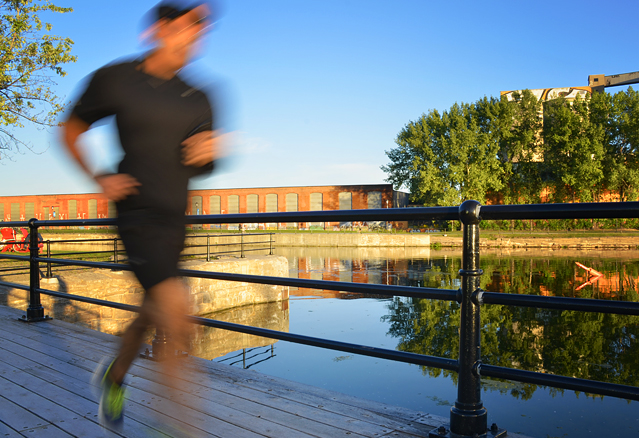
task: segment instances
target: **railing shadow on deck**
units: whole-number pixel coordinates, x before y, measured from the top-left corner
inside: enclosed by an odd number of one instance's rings
[[[181,269],[180,276],[361,293],[383,296],[398,296],[453,301],[460,303],[459,360],[359,345],[191,316],[190,321],[196,324],[329,349],[454,371],[458,373],[458,395],[450,414],[450,425],[430,431],[429,438],[503,437],[507,434],[494,423],[488,428],[487,411],[481,400],[481,376],[504,379],[639,401],[638,387],[501,367],[482,363],[480,353],[480,306],[491,304],[631,315],[639,315],[639,303],[577,298],[520,295],[483,291],[480,286],[479,220],[633,218],[639,218],[639,202],[514,205],[482,205],[470,199],[457,207],[440,207],[239,214],[188,216],[190,224],[299,222],[396,221],[419,220],[457,220],[462,223],[463,243],[462,253],[461,288],[456,290],[287,278],[198,271]],[[39,221],[33,218],[27,222],[5,222],[3,226],[30,226],[30,255],[26,256],[0,254],[0,258],[28,261],[30,266],[30,286],[0,281],[1,285],[29,291],[30,303],[22,320],[28,323],[47,320],[40,298],[41,294],[136,312],[138,307],[130,305],[52,291],[40,288],[39,263],[49,263],[107,269],[130,270],[128,265],[106,262],[96,262],[43,257],[39,254],[37,229],[44,226],[115,226],[115,219],[64,220]]]

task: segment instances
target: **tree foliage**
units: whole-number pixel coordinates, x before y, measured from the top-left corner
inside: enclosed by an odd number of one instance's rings
[[[424,115],[417,121],[408,123],[398,136],[396,142],[399,147],[387,153],[392,162],[387,166],[382,166],[383,170],[389,174],[389,181],[398,186],[409,186],[413,200],[418,199],[430,205],[456,205],[468,199],[483,199],[489,191],[501,190],[502,184],[501,174],[502,169],[498,159],[499,144],[491,130],[491,113],[484,111],[492,105],[487,101],[481,101],[473,105],[466,104],[456,105],[441,114],[436,109]]]
[[[635,371],[639,365],[639,357],[636,353],[639,342],[639,318],[635,316],[554,310],[500,305],[481,306],[480,323],[481,361],[493,365],[634,386],[639,385],[639,377]],[[575,280],[575,268],[572,259],[515,258],[486,256],[481,258],[481,289],[490,291],[517,294],[540,295],[555,291],[554,296],[608,299],[634,302],[638,300],[636,282],[639,271],[639,264],[618,265],[618,261],[595,258],[584,260],[589,266],[618,278],[617,289],[599,291],[595,286],[577,290],[580,282]],[[460,305],[456,302],[396,297],[388,302],[388,314],[381,319],[388,323],[388,335],[398,340],[397,350],[456,359],[459,355]],[[458,271],[461,267],[461,258],[432,259],[430,269],[424,273],[423,280],[414,286],[454,289],[459,286]],[[532,398],[537,386],[512,382],[501,384],[483,379],[483,389],[492,388],[509,393],[516,398],[525,400]],[[434,368],[422,367],[422,373],[436,377],[442,374],[457,382],[457,373]]]
[[[73,40],[51,34],[52,25],[42,21],[41,16],[44,12],[68,13],[73,9],[56,6],[48,0],[0,0],[0,158],[8,157],[22,146],[29,146],[15,135],[15,129],[24,127],[25,123],[34,124],[39,127],[56,126],[56,116],[65,108],[60,99],[51,88],[54,84],[52,77],[66,75],[62,65],[76,61],[76,57],[71,55]]]
[[[412,202],[428,205],[457,205],[467,199],[475,199],[481,202],[496,198],[506,203],[521,203],[595,201],[606,191],[618,194],[622,200],[636,200],[639,196],[639,94],[631,88],[613,95],[601,93],[571,101],[561,97],[542,103],[528,90],[514,94],[512,99],[484,98],[472,104],[456,104],[442,113],[432,110],[406,125],[394,140],[398,147],[386,152],[391,162],[381,167],[396,188],[404,187],[410,189]]]

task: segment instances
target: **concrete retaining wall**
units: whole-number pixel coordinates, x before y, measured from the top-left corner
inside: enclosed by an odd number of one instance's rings
[[[41,283],[42,288],[127,304],[140,305],[144,291],[131,272],[69,268],[56,268],[54,279],[43,279]],[[184,279],[191,290],[192,314],[203,315],[235,307],[288,300],[288,287],[201,279],[197,278]],[[130,312],[42,295],[42,302],[46,314],[54,318],[83,325],[89,328],[113,334],[120,334],[135,315]],[[279,256],[256,256],[243,259],[229,257],[209,262],[201,261],[190,261],[183,264],[184,268],[197,270],[288,277],[288,264],[286,258]],[[0,304],[24,310],[28,307],[28,292],[0,286]],[[11,275],[2,279],[13,283],[28,284],[28,275]]]
[[[389,234],[363,233],[277,233],[275,236],[275,246],[282,247],[430,247],[430,236],[426,234],[415,233]]]

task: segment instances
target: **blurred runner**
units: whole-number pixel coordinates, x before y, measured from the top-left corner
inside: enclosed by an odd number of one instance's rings
[[[150,11],[151,23],[144,35],[154,43],[154,48],[140,59],[110,64],[96,71],[63,127],[63,143],[82,169],[95,179],[108,199],[116,202],[118,212],[117,225],[133,270],[146,292],[140,314],[124,333],[119,353],[96,371],[96,381],[102,390],[99,409],[101,424],[116,429],[122,428],[124,411],[124,381],[126,373],[139,352],[146,331],[151,325],[170,334],[167,352],[187,349],[188,336],[185,316],[189,305],[187,289],[178,278],[178,258],[184,244],[188,181],[191,177],[212,171],[214,160],[220,156],[220,135],[214,128],[215,114],[206,94],[182,81],[178,73],[196,54],[198,44],[212,24],[211,9],[205,0],[187,2],[173,1],[160,2]],[[114,115],[124,155],[116,174],[92,175],[78,143],[78,138],[99,120]],[[168,386],[173,388],[178,362],[173,353],[163,363]]]

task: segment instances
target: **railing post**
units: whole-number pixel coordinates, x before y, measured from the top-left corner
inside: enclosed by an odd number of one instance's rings
[[[114,238],[114,263],[118,263],[118,238]]]
[[[41,303],[40,293],[36,290],[40,288],[40,281],[39,262],[36,260],[39,256],[39,245],[37,220],[33,218],[28,221],[29,231],[30,265],[30,292],[29,305],[26,312],[26,316],[22,316],[21,320],[27,322],[36,322],[51,319],[44,315],[44,309]]]
[[[47,261],[47,278],[52,278],[52,271],[51,262],[49,261]],[[50,258],[51,256],[50,244],[50,240],[47,240],[47,258]]]
[[[273,255],[273,239],[274,233],[269,233],[269,245],[270,243],[269,255]]]
[[[206,259],[208,263],[210,260],[210,235],[207,234],[207,257]]]
[[[167,358],[168,353],[167,348],[168,338],[166,333],[164,329],[160,328],[156,328],[156,334],[152,342],[152,354],[154,359],[161,361]]]
[[[429,433],[429,437],[433,438],[500,437],[505,436],[506,431],[500,430],[495,425],[489,430],[487,424],[487,412],[481,400],[481,384],[480,373],[481,363],[480,340],[480,307],[473,298],[475,293],[480,287],[480,277],[483,272],[480,268],[479,245],[479,215],[481,205],[476,201],[469,200],[460,205],[459,212],[463,235],[462,268],[459,272],[461,279],[461,318],[460,327],[458,395],[450,414],[450,431],[443,426]]]

